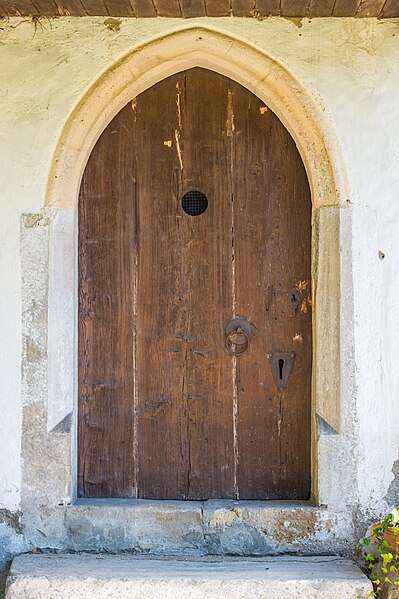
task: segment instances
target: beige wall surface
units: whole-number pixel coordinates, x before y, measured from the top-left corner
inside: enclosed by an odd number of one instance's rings
[[[340,382],[351,399],[343,409],[345,418],[354,422],[349,435],[356,436],[356,443],[339,444],[334,435],[324,435],[320,447],[320,463],[333,451],[339,464],[334,493],[325,492],[326,501],[332,501],[349,481],[338,472],[352,471],[355,459],[356,480],[346,495],[366,510],[380,508],[391,482],[393,462],[398,458],[399,414],[396,405],[399,389],[399,369],[396,364],[399,353],[399,56],[399,22],[364,19],[286,19],[204,18],[187,21],[161,18],[143,19],[64,18],[35,21],[21,18],[0,21],[0,256],[0,368],[0,509],[15,511],[21,506],[21,434],[23,405],[31,408],[38,398],[23,391],[22,376],[29,379],[30,389],[40,379],[46,338],[33,342],[23,339],[22,326],[29,325],[30,313],[26,311],[22,322],[23,294],[35,294],[34,281],[22,284],[21,251],[21,214],[39,214],[45,205],[47,182],[57,142],[70,113],[98,78],[123,56],[147,41],[195,24],[239,38],[262,51],[286,69],[312,96],[334,132],[342,155],[346,178],[345,217],[341,219],[341,260],[352,276],[341,281],[341,308],[349,313],[341,322],[341,337],[347,341],[348,376]],[[38,252],[30,267],[38,280],[42,278],[43,255]],[[23,223],[29,230],[33,225],[25,215]],[[29,244],[29,234],[24,236],[24,243]],[[52,219],[50,212],[42,218]]]

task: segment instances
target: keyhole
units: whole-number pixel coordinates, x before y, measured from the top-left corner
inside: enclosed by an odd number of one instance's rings
[[[279,370],[279,378],[281,382],[283,378],[283,374],[284,360],[280,358],[278,362]]]

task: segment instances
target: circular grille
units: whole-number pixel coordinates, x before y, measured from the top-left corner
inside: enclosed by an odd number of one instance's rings
[[[202,192],[195,190],[186,192],[183,196],[181,202],[183,210],[189,215],[192,216],[198,216],[202,214],[207,210],[208,206],[208,200],[206,196]]]

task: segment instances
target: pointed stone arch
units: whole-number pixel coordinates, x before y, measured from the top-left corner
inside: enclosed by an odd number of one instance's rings
[[[333,131],[319,106],[311,95],[291,73],[282,64],[242,39],[201,25],[179,28],[133,49],[102,73],[84,94],[70,114],[57,142],[49,176],[45,204],[70,207],[76,204],[82,175],[89,155],[101,133],[117,113],[131,100],[144,90],[172,74],[196,66],[204,67],[229,77],[253,92],[273,110],[294,138],[307,170],[312,193],[312,202],[315,207],[342,204],[348,199],[341,157]]]

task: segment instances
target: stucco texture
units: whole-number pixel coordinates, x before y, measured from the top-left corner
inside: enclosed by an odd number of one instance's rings
[[[47,392],[46,331],[39,325],[47,320],[48,225],[54,216],[51,210],[41,212],[46,202],[46,186],[56,144],[70,113],[93,83],[122,56],[140,44],[194,23],[242,38],[280,63],[310,92],[336,134],[345,167],[347,194],[340,222],[341,260],[351,277],[341,281],[342,336],[347,340],[347,371],[340,382],[349,398],[343,409],[345,443],[337,440],[339,435],[324,433],[319,450],[321,463],[335,454],[337,477],[329,482],[334,491],[324,490],[325,503],[337,501],[344,488],[345,501],[367,515],[385,507],[384,498],[392,480],[391,466],[398,457],[399,416],[396,405],[399,388],[399,370],[396,366],[399,349],[399,234],[399,167],[399,21],[362,19],[269,19],[205,18],[186,21],[171,19],[120,19],[111,22],[103,18],[66,18],[33,20],[20,18],[0,20],[0,99],[3,113],[0,122],[0,279],[3,291],[0,295],[1,334],[0,339],[0,507],[16,512],[20,507],[22,483],[21,439],[23,408],[27,431],[23,446],[24,456],[38,453],[38,448],[59,463],[58,474],[68,467],[64,459],[70,443],[62,434],[50,441],[45,437]],[[45,476],[39,461],[26,471],[25,495],[33,501],[39,501],[31,482]],[[50,499],[55,505],[71,493],[54,479]],[[29,537],[40,538],[37,515],[24,521],[36,529]],[[46,535],[57,539],[58,524]],[[34,335],[22,334],[29,329]]]

